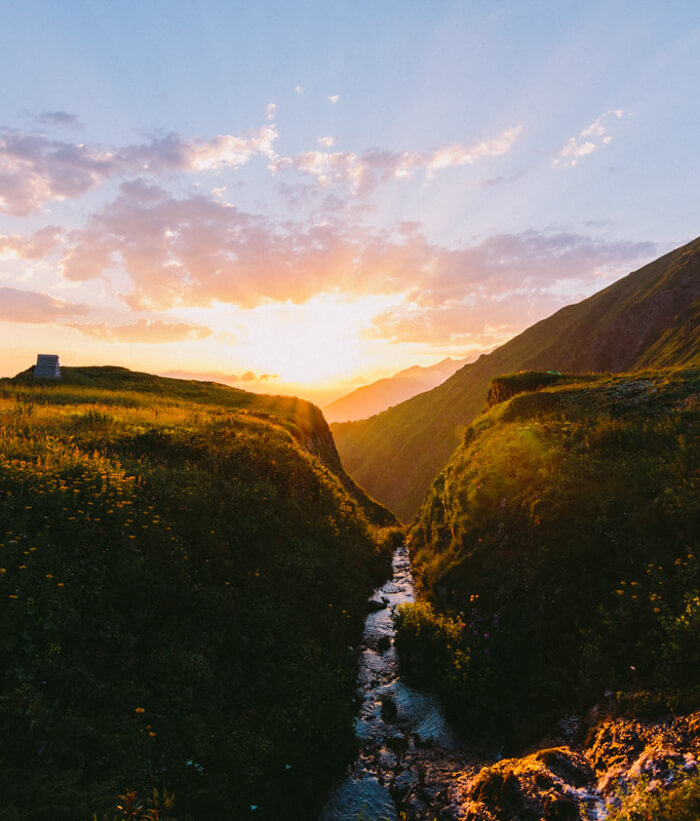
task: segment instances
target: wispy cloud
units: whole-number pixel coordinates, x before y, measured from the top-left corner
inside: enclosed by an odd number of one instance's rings
[[[46,137],[6,131],[0,135],[0,212],[23,216],[38,211],[48,201],[80,197],[109,179],[147,174],[156,176],[176,172],[191,172],[228,167],[239,168],[258,153],[271,159],[275,157],[273,145],[279,135],[273,123],[241,136],[219,135],[209,139],[196,138],[187,140],[175,133],[153,138],[147,143],[108,150],[100,147],[54,140]]]
[[[252,371],[247,371],[241,374],[221,372],[222,371],[194,371],[172,370],[163,375],[175,378],[200,380],[232,384],[258,382],[263,383],[279,379],[279,374],[262,373],[258,375]]]
[[[272,166],[277,170],[283,171],[294,169],[315,178],[321,185],[341,184],[346,186],[355,193],[367,193],[383,182],[408,177],[420,169],[430,177],[434,172],[448,168],[472,164],[483,158],[498,156],[508,152],[520,136],[523,126],[516,126],[505,130],[496,138],[480,141],[474,144],[455,143],[441,147],[432,152],[400,152],[372,150],[359,154],[352,152],[328,152],[317,150],[303,152],[294,157],[281,157]]]
[[[612,138],[607,132],[606,121],[612,118],[621,118],[625,112],[621,109],[607,111],[580,132],[577,136],[569,138],[568,142],[563,146],[558,155],[553,161],[553,167],[558,168],[569,168],[578,165],[580,158],[592,153],[602,145],[611,142]]]
[[[329,94],[328,99],[331,104],[334,104],[338,102],[340,98],[339,95],[330,95]]]
[[[111,342],[128,343],[167,344],[176,342],[201,340],[211,336],[212,332],[209,328],[203,326],[157,320],[150,320],[142,318],[134,323],[119,325],[110,325],[104,322],[97,324],[75,323],[69,326],[86,335]]]
[[[318,137],[317,142],[319,146],[329,148],[334,146],[337,141],[335,137],[329,136]]]
[[[79,315],[87,314],[91,309],[86,305],[69,302],[44,293],[20,290],[9,287],[0,287],[0,320],[5,322],[28,323],[47,323],[56,322]]]
[[[61,110],[57,111],[46,111],[39,114],[34,118],[37,123],[46,125],[81,129],[85,127],[77,115]]]
[[[273,101],[266,106],[266,114],[268,121],[272,121],[275,119],[277,112],[277,106]]]

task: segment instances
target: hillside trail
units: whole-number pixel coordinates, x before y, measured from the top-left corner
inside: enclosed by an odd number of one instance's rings
[[[394,552],[391,578],[370,597],[374,609],[366,618],[360,653],[358,680],[359,711],[355,721],[355,731],[359,748],[358,758],[330,794],[319,817],[319,821],[398,821],[401,812],[409,819],[434,819],[429,807],[440,806],[440,821],[459,817],[457,801],[460,790],[453,777],[457,763],[463,771],[467,759],[480,766],[494,758],[478,753],[466,745],[449,725],[436,696],[411,687],[402,676],[394,643],[393,617],[397,607],[415,600],[415,590],[407,545],[402,545]]]

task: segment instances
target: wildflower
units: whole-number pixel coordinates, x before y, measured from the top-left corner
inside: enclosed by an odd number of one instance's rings
[[[47,579],[51,579],[53,578],[53,574],[47,573],[46,576]]]
[[[148,737],[155,737],[156,735],[157,734],[153,731],[149,731],[148,735],[150,736]]]
[[[58,584],[57,582],[57,587],[62,588],[64,587],[64,583],[63,582],[59,582]]]
[[[141,707],[136,707],[135,710],[136,713],[145,713],[145,708]]]
[[[18,595],[14,594],[10,594],[9,597],[11,599],[18,599]]]

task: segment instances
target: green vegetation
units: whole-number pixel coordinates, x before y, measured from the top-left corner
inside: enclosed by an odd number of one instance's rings
[[[306,818],[324,789],[352,753],[356,654],[369,590],[388,573],[391,516],[365,498],[342,474],[329,432],[318,409],[298,399],[257,396],[219,386],[158,379],[117,369],[64,369],[65,381],[41,386],[2,380],[0,393],[0,820],[75,821],[114,812],[119,794],[175,795],[177,819]],[[145,802],[137,817],[150,818],[157,808]]]
[[[507,400],[518,394],[536,391],[567,379],[567,377],[556,371],[544,372],[525,371],[515,374],[509,374],[497,377],[492,380],[488,390],[486,407],[488,408]]]
[[[405,521],[413,520],[431,483],[460,443],[464,430],[482,410],[490,381],[500,375],[526,370],[574,372],[603,371],[622,372],[640,369],[700,364],[700,239],[695,240],[633,273],[578,304],[567,306],[477,361],[463,367],[441,385],[368,419],[331,426],[343,464],[354,479]]]
[[[668,790],[656,789],[649,789],[651,785],[646,781],[641,781],[635,789],[623,799],[621,808],[608,815],[608,821],[697,821],[700,817],[700,774],[696,774],[678,782]]]
[[[619,705],[632,704],[641,689],[654,692],[648,704],[686,705],[699,697],[697,673],[700,668],[700,568],[700,370],[688,369],[564,382],[534,393],[519,394],[482,415],[465,434],[463,443],[433,485],[411,533],[412,561],[422,600],[400,611],[396,646],[412,674],[439,692],[454,719],[465,729],[496,728],[521,741],[537,730],[536,723],[599,700],[605,691],[620,691]]]

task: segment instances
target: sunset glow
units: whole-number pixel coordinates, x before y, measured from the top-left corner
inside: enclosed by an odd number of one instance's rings
[[[17,5],[5,14],[4,76],[13,77],[0,100],[0,318],[4,341],[2,375],[11,375],[31,365],[39,349],[59,353],[64,364],[110,364],[228,381],[256,391],[295,391],[321,402],[404,367],[488,351],[539,319],[597,289],[697,234],[698,108],[681,102],[697,96],[699,29],[697,4],[681,2],[673,15],[629,3],[610,12],[607,5],[447,4],[429,8],[401,3],[275,4],[132,4],[35,2]],[[37,49],[37,30],[54,32]]]

